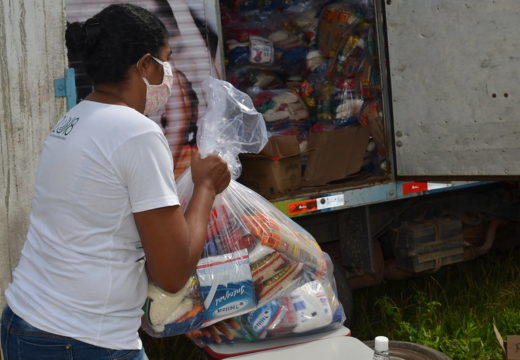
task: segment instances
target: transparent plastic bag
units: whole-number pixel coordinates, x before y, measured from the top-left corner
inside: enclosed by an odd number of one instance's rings
[[[228,71],[232,71],[235,67],[248,65],[279,72],[283,77],[302,76],[305,71],[306,59],[309,51],[316,43],[319,19],[320,4],[306,4],[302,3],[284,11],[280,9],[262,10],[251,11],[234,15],[228,13],[223,25],[226,42],[226,59]]]
[[[293,6],[296,4],[309,2],[309,0],[276,0],[272,1],[256,0],[221,0],[221,6],[225,6],[228,11],[232,11],[236,13],[253,12],[258,11],[265,12],[269,12],[277,10],[283,10]]]
[[[250,89],[257,89],[268,90],[284,88],[286,87],[284,82],[276,72],[270,70],[252,66],[240,66],[232,69],[228,74],[228,81],[238,89],[249,94]]]
[[[203,325],[204,317],[204,308],[197,277],[192,275],[182,290],[174,294],[165,291],[150,283],[148,290],[148,296],[143,308],[144,312],[142,320],[142,328],[149,334],[157,337],[170,335],[181,334],[199,328]]]
[[[253,99],[254,104],[258,110],[263,115],[269,136],[288,136],[293,135],[297,136],[299,142],[304,141],[310,128],[310,115],[307,106],[301,98],[297,91],[289,89],[262,90],[258,88],[252,88],[249,92]]]
[[[379,88],[378,79],[379,75],[377,64],[375,60],[377,54],[373,20],[373,9],[363,0],[352,0],[347,3],[343,2],[329,4],[321,11],[318,36],[318,44],[319,52],[313,52],[309,66],[310,73],[302,84],[301,93],[306,103],[314,105],[309,107],[313,116],[313,132],[327,131],[350,126],[368,126],[366,114],[373,106]]]
[[[143,318],[143,329],[152,336],[161,337],[176,335],[210,325],[221,320],[238,316],[253,311],[307,283],[326,277],[328,268],[326,257],[313,237],[257,193],[232,179],[229,187],[216,197],[210,217],[206,242],[202,257],[193,276],[183,290],[176,294],[168,294],[151,284]],[[240,174],[240,165],[236,157],[242,152],[259,152],[267,142],[267,135],[263,118],[254,108],[250,98],[226,82],[211,78],[204,84],[208,94],[208,109],[205,116],[199,120],[197,140],[202,158],[210,154],[218,154],[228,161],[234,180]],[[181,205],[186,210],[193,192],[193,183],[189,169],[176,182]]]
[[[318,42],[321,53],[325,56],[331,58],[337,56],[345,40],[345,35],[351,32],[362,20],[362,16],[357,7],[350,4],[334,3],[325,8],[322,12],[318,30],[319,37]]]
[[[212,78],[210,78],[204,82],[203,87],[206,91],[208,107],[205,115],[198,120],[197,144],[200,154],[203,158],[210,154],[219,154],[229,165],[233,179],[239,178],[241,166],[238,157],[240,153],[259,153],[267,142],[267,131],[261,114],[256,110],[250,97],[246,94],[233,87],[230,83]],[[191,182],[191,173],[189,178]]]

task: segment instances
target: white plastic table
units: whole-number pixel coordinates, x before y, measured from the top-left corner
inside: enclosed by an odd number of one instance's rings
[[[336,337],[329,338],[277,349],[273,349],[251,354],[234,357],[231,359],[258,360],[285,360],[289,359],[308,360],[320,360],[324,359],[331,360],[372,360],[373,356],[373,350],[371,349],[358,339],[351,337]]]
[[[351,337],[349,329],[343,327],[339,329],[322,333],[294,338],[278,339],[273,339],[256,343],[214,344],[206,346],[205,350],[211,356],[216,359],[252,359],[259,360],[263,359],[276,360],[284,360],[293,358],[300,360],[334,360],[338,359],[345,360],[371,360],[373,355],[373,350],[371,349],[358,339]]]

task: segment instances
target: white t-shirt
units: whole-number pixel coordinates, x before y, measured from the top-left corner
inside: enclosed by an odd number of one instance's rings
[[[151,120],[131,108],[88,101],[82,101],[65,115],[54,128],[44,144],[37,174],[29,228],[21,259],[13,275],[13,281],[6,291],[7,302],[15,313],[34,326],[48,332],[74,338],[94,345],[115,349],[140,349],[142,345],[138,335],[143,304],[147,293],[147,278],[144,266],[144,253],[132,213],[179,204],[173,173],[173,160],[166,140],[159,126]]]

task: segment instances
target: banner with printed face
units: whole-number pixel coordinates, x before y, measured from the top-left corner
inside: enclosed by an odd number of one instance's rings
[[[177,177],[190,165],[191,145],[195,143],[196,121],[204,113],[206,106],[200,83],[209,75],[220,78],[220,63],[219,46],[217,34],[216,1],[196,0],[66,0],[66,14],[68,23],[85,21],[99,12],[104,8],[112,4],[123,3],[130,3],[143,7],[157,16],[165,25],[169,34],[169,44],[173,52],[171,63],[175,76],[175,82],[170,99],[163,109],[150,117],[162,126],[171,148],[175,166],[175,176]],[[76,80],[78,100],[85,98],[91,91],[92,86],[80,64],[79,55],[68,52],[69,66],[76,68]]]

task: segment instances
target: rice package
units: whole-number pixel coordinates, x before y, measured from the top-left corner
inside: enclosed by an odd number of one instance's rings
[[[210,217],[204,251],[193,275],[184,288],[178,294],[168,294],[151,283],[143,319],[143,329],[156,338],[176,335],[207,326],[227,318],[247,317],[255,339],[265,337],[283,321],[291,333],[304,332],[333,323],[334,313],[338,307],[324,284],[329,283],[331,268],[328,264],[327,258],[311,235],[258,194],[232,179],[229,187],[216,197]],[[209,78],[203,86],[207,91],[209,108],[198,124],[197,144],[202,157],[212,154],[218,154],[228,162],[233,179],[237,179],[240,173],[239,153],[249,152],[258,153],[267,143],[266,125],[261,114],[257,112],[250,97],[227,82]],[[176,183],[182,208],[186,209],[193,192],[192,173],[188,170]],[[306,320],[309,313],[320,314],[319,319]],[[283,296],[290,296],[289,301]]]

